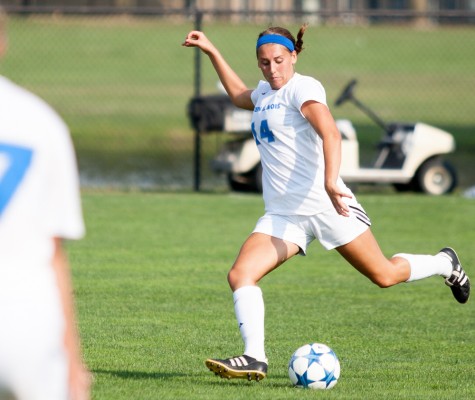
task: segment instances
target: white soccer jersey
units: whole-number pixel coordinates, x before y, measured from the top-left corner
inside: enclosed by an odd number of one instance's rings
[[[260,152],[263,171],[263,192],[266,212],[279,214],[302,215],[315,215],[333,206],[324,188],[324,164],[322,140],[301,113],[301,107],[306,101],[313,100],[326,105],[326,96],[325,91],[321,83],[313,78],[296,73],[280,90],[273,90],[267,81],[260,81],[257,88],[252,92],[251,98],[255,106],[252,119],[252,131]],[[339,177],[338,182],[341,188],[346,188]]]
[[[35,267],[47,264],[51,257],[51,237],[58,237],[77,240],[85,233],[81,210],[78,179],[75,156],[67,127],[55,112],[44,102],[32,94],[0,76],[0,271],[8,266],[22,268]]]
[[[84,226],[80,204],[79,187],[75,157],[68,129],[56,113],[44,102],[32,94],[0,76],[0,322],[0,382],[13,390],[18,398],[62,400],[68,398],[67,383],[67,362],[64,345],[64,318],[57,278],[51,265],[54,247],[53,238],[78,239],[84,235]]]

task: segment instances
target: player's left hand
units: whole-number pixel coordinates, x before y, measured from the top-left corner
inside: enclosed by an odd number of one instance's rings
[[[349,218],[350,213],[349,208],[343,198],[352,198],[351,194],[346,193],[339,188],[336,184],[332,185],[326,185],[325,188],[327,192],[334,207],[338,214]]]

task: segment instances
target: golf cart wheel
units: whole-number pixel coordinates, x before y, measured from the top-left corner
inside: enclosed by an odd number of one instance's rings
[[[441,195],[450,193],[455,189],[457,182],[456,172],[452,165],[446,161],[439,158],[434,158],[426,161],[419,169],[416,176],[416,181],[420,190],[425,193],[432,195]]]
[[[230,172],[227,176],[228,184],[231,190],[237,192],[249,192],[253,191],[253,188],[252,181],[250,181],[249,177],[244,175],[235,175],[231,173]]]
[[[229,173],[227,177],[229,186],[233,191],[242,192],[253,192],[262,193],[262,167],[260,161],[253,169],[246,173],[241,174],[237,174]]]

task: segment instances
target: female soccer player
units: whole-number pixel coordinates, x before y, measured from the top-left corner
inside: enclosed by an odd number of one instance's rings
[[[341,137],[326,102],[326,94],[320,82],[313,78],[296,73],[294,69],[299,54],[303,48],[303,36],[307,25],[302,25],[295,39],[288,30],[280,27],[271,27],[259,34],[256,46],[257,63],[266,81],[259,81],[256,90],[248,89],[207,37],[201,31],[190,31],[182,46],[197,47],[208,55],[226,91],[236,106],[253,112],[251,129],[261,156],[265,214],[258,221],[254,230],[244,243],[228,275],[228,282],[233,292],[235,311],[245,348],[243,355],[226,359],[209,359],[204,363],[213,372],[223,377],[261,380],[266,377],[268,364],[264,348],[264,304],[261,290],[257,285],[261,278],[295,255],[306,253],[307,247],[316,237],[326,249],[335,249],[356,269],[382,288],[435,275],[442,275],[457,301],[464,303],[469,299],[470,283],[454,250],[446,247],[435,255],[396,254],[388,260],[383,254],[370,229],[371,222],[361,205],[339,176],[341,153]]]

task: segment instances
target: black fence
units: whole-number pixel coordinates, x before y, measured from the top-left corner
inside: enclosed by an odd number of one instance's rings
[[[334,108],[333,102],[344,85],[352,78],[359,79],[358,94],[386,121],[422,121],[452,132],[459,147],[451,157],[458,170],[462,187],[473,185],[475,166],[475,99],[472,92],[475,82],[475,33],[472,25],[475,14],[467,11],[417,12],[386,10],[308,13],[302,12],[227,12],[214,10],[141,8],[40,6],[6,5],[9,16],[9,52],[0,65],[0,73],[35,92],[55,107],[69,125],[78,155],[82,186],[87,187],[111,187],[146,190],[228,190],[226,174],[216,175],[210,166],[223,144],[236,137],[234,133],[215,131],[202,134],[190,123],[189,101],[198,95],[219,95],[217,78],[208,60],[193,49],[182,48],[181,44],[187,32],[197,27],[204,30],[249,87],[255,86],[261,77],[255,61],[254,43],[258,33],[270,25],[284,25],[296,33],[301,22],[309,22],[310,26],[305,35],[305,48],[297,65],[298,72],[312,75],[323,82],[334,117],[350,119],[356,128],[360,139],[360,158],[362,163],[371,161],[381,131],[367,117],[351,107]]]

